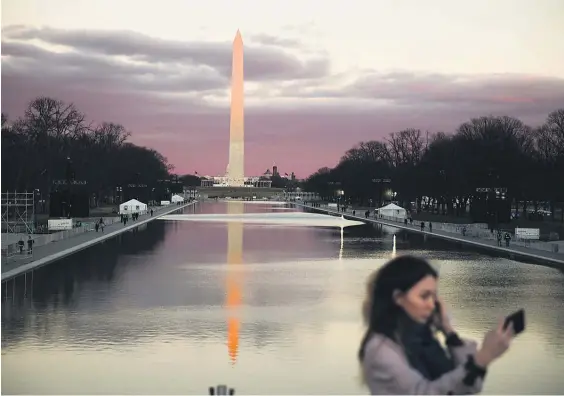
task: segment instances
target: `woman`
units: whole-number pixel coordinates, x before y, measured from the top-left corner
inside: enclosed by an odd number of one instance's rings
[[[425,260],[410,256],[401,256],[392,260],[375,273],[368,283],[367,298],[363,306],[364,318],[368,328],[361,344],[359,355],[364,379],[372,394],[473,394],[481,391],[487,367],[507,350],[513,334],[512,328],[503,329],[503,321],[493,330],[486,334],[481,348],[477,351],[476,342],[460,339],[451,325],[444,306],[437,297],[437,272]],[[447,352],[434,335],[435,330],[442,332],[446,339]]]

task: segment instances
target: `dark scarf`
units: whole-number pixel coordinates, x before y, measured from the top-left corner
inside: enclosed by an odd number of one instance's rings
[[[432,381],[455,368],[454,362],[447,354],[445,350],[434,336],[432,332],[431,327],[427,324],[421,324],[414,321],[406,315],[400,321],[400,340],[404,348],[406,355],[411,366],[418,371],[427,379]]]

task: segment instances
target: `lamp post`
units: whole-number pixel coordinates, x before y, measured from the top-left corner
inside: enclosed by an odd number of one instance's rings
[[[447,199],[446,200],[447,195],[446,176],[446,171],[444,170],[440,170],[439,173],[441,177],[442,187],[441,185],[442,195],[442,213],[444,216],[445,212],[445,208]]]
[[[375,178],[371,180],[373,181],[371,182],[376,183],[379,185],[379,192],[378,203],[378,207],[382,207],[382,203],[383,185],[385,183],[391,183],[391,179],[387,178]]]
[[[120,203],[122,203],[122,192],[123,190],[121,186],[117,186],[116,189],[116,201],[118,201],[118,205]]]
[[[493,213],[490,212],[490,216],[493,221],[493,229],[498,229],[498,209],[496,189],[496,183],[499,178],[497,173],[494,168],[490,168],[488,174],[490,181],[490,190],[488,196],[488,208],[491,212],[493,209]]]
[[[65,175],[67,187],[66,194],[66,216],[69,220],[72,216],[72,205],[71,201],[72,191],[71,192],[72,187],[72,183],[74,179],[74,170],[72,165],[72,161],[70,157],[67,157],[66,162],[66,170]]]
[[[342,190],[338,190],[337,193],[338,197],[339,207],[347,206],[346,205],[346,203],[344,199],[344,191]]]
[[[337,187],[341,185],[341,183],[339,182],[330,181],[326,183],[330,186],[337,186]],[[333,191],[333,197],[335,194],[338,195],[338,198],[336,199],[340,200],[340,197],[338,193],[341,190],[336,190],[338,191]],[[332,190],[332,187],[330,187],[329,190]]]
[[[39,208],[40,196],[40,190],[38,189],[34,189],[33,198],[33,217],[32,232],[35,233],[37,222],[37,212]]]

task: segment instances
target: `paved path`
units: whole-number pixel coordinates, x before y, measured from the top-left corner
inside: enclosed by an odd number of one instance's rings
[[[27,255],[23,255],[21,260],[14,260],[12,257],[10,262],[2,263],[2,274],[1,278],[2,282],[24,273],[43,266],[84,249],[128,231],[154,220],[162,216],[182,209],[188,206],[196,204],[196,201],[181,205],[172,205],[161,208],[154,208],[153,217],[149,214],[141,215],[137,221],[129,220],[126,226],[118,222],[106,226],[104,232],[97,232],[93,231],[82,233],[72,237],[44,245],[34,248],[33,257]]]
[[[345,213],[323,207],[318,207],[312,208],[312,206],[295,203],[298,206],[337,215],[341,215],[363,221],[368,222],[381,224],[422,234],[476,246],[515,256],[520,256],[530,258],[548,263],[555,267],[564,269],[564,253],[558,253],[541,250],[534,250],[526,247],[513,245],[508,248],[504,246],[500,247],[495,240],[481,239],[461,235],[438,230],[431,232],[421,230],[419,225],[403,225],[405,224],[374,218],[364,218],[364,211],[358,216],[354,216],[349,212]]]

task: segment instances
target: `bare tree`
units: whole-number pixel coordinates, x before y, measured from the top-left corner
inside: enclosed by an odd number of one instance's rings
[[[344,181],[347,194],[361,202],[373,194],[370,177],[391,176],[393,188],[404,203],[424,197],[429,206],[437,208],[442,204],[452,214],[465,214],[467,203],[478,203],[477,188],[490,187],[507,187],[507,199],[514,199],[516,204],[523,202],[524,209],[530,201],[536,206],[541,201],[550,200],[552,206],[564,199],[564,183],[559,182],[564,174],[564,108],[549,113],[546,123],[535,130],[516,118],[504,116],[487,116],[472,119],[460,125],[454,134],[438,133],[431,136],[416,129],[407,129],[390,135],[386,142],[362,142],[347,151],[337,166],[331,170],[329,178]]]
[[[388,160],[388,152],[386,146],[384,142],[374,141],[370,141],[366,142],[361,142],[356,146],[350,149],[345,153],[341,159],[341,162],[345,162],[349,161],[354,162],[364,162],[373,163],[380,162]]]
[[[40,97],[30,103],[23,117],[11,124],[10,128],[6,128],[6,116],[2,120],[2,167],[3,187],[14,189],[27,189],[38,188],[48,195],[51,190],[53,179],[65,177],[66,157],[72,157],[73,169],[79,179],[87,182],[87,189],[99,198],[115,193],[116,186],[126,185],[142,177],[145,184],[167,178],[172,167],[164,157],[154,150],[126,143],[130,134],[122,125],[106,122],[94,127],[85,121],[85,116],[73,106],[52,98]]]
[[[395,133],[391,133],[390,137],[387,141],[387,146],[394,165],[399,166],[404,164],[414,166],[419,163],[423,154],[425,146],[425,140],[423,139],[421,130],[417,129],[408,129]]]
[[[85,116],[77,110],[74,104],[66,104],[62,101],[47,97],[39,97],[31,102],[25,112],[25,117],[29,123],[29,131],[35,134],[50,136],[59,139],[69,137],[73,137],[89,129],[85,122]]]

